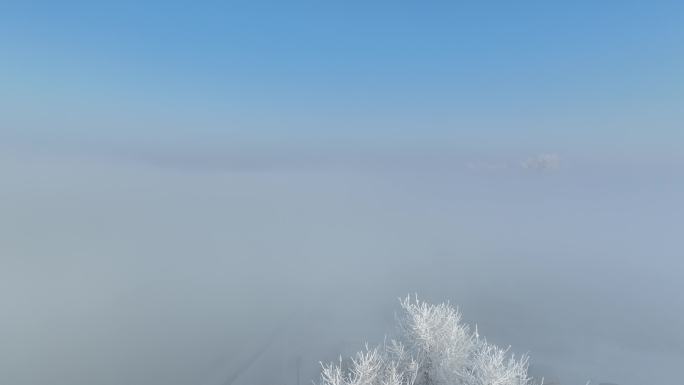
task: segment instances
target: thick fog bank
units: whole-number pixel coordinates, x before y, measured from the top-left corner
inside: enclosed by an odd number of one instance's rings
[[[684,217],[682,172],[678,171],[596,168],[568,165],[556,169],[483,167],[458,164],[414,167],[288,167],[271,169],[203,170],[135,163],[114,165],[60,160],[3,158],[0,197],[0,383],[17,385],[296,384],[316,379],[320,362],[356,351],[365,341],[378,344],[391,329],[398,296],[416,292],[431,301],[450,301],[493,342],[531,355],[532,373],[563,384],[610,383],[633,385],[680,382],[679,366],[684,358],[684,288],[680,275],[684,268],[681,233]]]

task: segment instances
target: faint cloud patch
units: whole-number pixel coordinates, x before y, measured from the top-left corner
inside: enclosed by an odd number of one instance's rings
[[[560,158],[558,154],[552,153],[547,153],[534,156],[527,159],[521,163],[521,167],[526,170],[543,171],[550,171],[558,169],[560,165]]]
[[[524,170],[527,171],[549,172],[558,169],[560,166],[560,155],[553,153],[542,153],[528,158],[522,161],[501,161],[497,162],[485,161],[471,161],[466,164],[466,168],[470,170],[487,172],[506,171]]]

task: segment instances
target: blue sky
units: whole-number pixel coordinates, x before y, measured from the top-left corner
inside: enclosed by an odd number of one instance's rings
[[[126,150],[130,146],[176,152],[293,149],[432,150],[488,154],[551,151],[597,158],[614,151],[613,157],[655,159],[665,163],[681,159],[684,48],[684,6],[677,1],[469,2],[247,2],[120,2],[4,2],[0,18],[2,130],[5,143],[19,143],[30,148],[38,141],[50,148]]]

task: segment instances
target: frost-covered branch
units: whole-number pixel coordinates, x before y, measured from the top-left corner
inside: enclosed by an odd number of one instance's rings
[[[402,312],[398,319],[398,339],[389,342],[380,347],[371,349],[367,347],[352,358],[346,368],[341,358],[339,364],[322,365],[321,385],[532,385],[532,380],[528,375],[528,357],[524,355],[517,358],[506,350],[489,343],[480,337],[476,329],[472,332],[469,326],[462,323],[459,311],[447,303],[434,305],[408,297],[400,301]]]

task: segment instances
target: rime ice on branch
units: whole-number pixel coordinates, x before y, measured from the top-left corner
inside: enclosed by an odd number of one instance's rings
[[[533,381],[528,375],[528,357],[524,355],[518,358],[501,348],[487,342],[484,338],[480,338],[476,327],[473,332],[468,325],[461,323],[461,314],[448,303],[434,305],[408,297],[400,301],[403,312],[398,318],[398,336],[381,346],[371,349],[367,346],[347,362],[331,363],[323,366],[320,385],[532,385]]]

